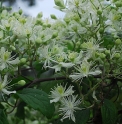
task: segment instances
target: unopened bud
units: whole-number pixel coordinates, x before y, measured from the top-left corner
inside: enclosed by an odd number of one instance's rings
[[[16,50],[16,48],[12,45],[10,45],[10,47],[12,50]]]
[[[18,84],[22,86],[26,84],[25,80],[22,80],[18,81]]]
[[[20,9],[19,12],[20,16],[23,12],[22,9]]]
[[[42,18],[43,17],[43,13],[41,11],[39,14],[38,12],[37,18]]]
[[[27,58],[21,58],[20,61],[21,64],[25,64],[27,60],[25,59]]]
[[[65,8],[64,1],[62,0],[54,0],[55,4],[60,7],[63,8]]]
[[[121,53],[115,53],[114,56],[115,59],[119,59],[121,55],[119,54]]]
[[[51,18],[56,20],[58,18],[53,14],[50,15]]]
[[[120,45],[122,43],[120,39],[117,39],[115,42],[116,45]]]
[[[101,59],[103,59],[107,56],[103,53],[100,53],[99,55]]]
[[[97,12],[98,15],[101,15],[102,13],[101,9],[100,11],[99,9]]]

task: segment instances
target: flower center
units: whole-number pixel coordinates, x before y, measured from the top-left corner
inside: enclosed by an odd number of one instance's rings
[[[63,94],[64,92],[64,90],[62,86],[58,86],[57,89],[60,94]]]
[[[2,83],[0,81],[0,92],[3,88]]]
[[[3,57],[4,61],[8,60],[8,59],[10,56],[10,52],[5,52]]]
[[[72,102],[69,102],[69,108],[72,109],[73,109],[74,106],[73,106]]]

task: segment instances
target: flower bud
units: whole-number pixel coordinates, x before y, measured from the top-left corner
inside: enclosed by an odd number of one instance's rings
[[[107,56],[103,53],[100,53],[99,55],[101,59],[103,59]]]
[[[119,54],[121,53],[115,53],[113,57],[116,59],[119,59],[121,55]]]
[[[19,21],[23,24],[27,23],[26,22],[25,18],[19,18]]]
[[[54,0],[55,4],[56,5],[62,8],[65,8],[64,1],[62,0]]]
[[[41,38],[37,38],[35,42],[38,44],[41,44],[42,42]]]
[[[25,80],[22,80],[18,81],[18,84],[22,86],[26,84]]]
[[[26,33],[27,37],[29,38],[31,34],[31,30],[28,30],[27,28]]]
[[[101,54],[96,51],[95,53],[95,57],[98,58],[99,58],[99,54]]]
[[[42,20],[38,19],[36,21],[37,26],[38,25],[43,25],[43,24]]]
[[[6,24],[5,26],[8,31],[10,30],[10,24]]]
[[[65,17],[64,20],[67,24],[70,22],[70,18]]]
[[[51,18],[56,20],[58,18],[53,14],[50,15]]]
[[[52,24],[47,24],[47,28],[48,26],[50,29],[51,25]]]
[[[80,18],[76,13],[73,17],[74,20],[78,22],[80,19]]]
[[[52,38],[56,38],[58,36],[58,32],[54,32],[52,36]]]
[[[105,54],[108,55],[110,54],[110,50],[105,50]]]
[[[37,18],[42,18],[43,17],[43,13],[41,11],[39,14],[38,12]]]
[[[97,12],[98,15],[101,15],[102,13],[101,9],[100,11],[99,9]]]
[[[115,43],[116,45],[120,45],[121,44],[121,40],[120,39],[116,39]]]
[[[10,47],[12,50],[16,50],[16,48],[12,45],[10,45]]]
[[[99,30],[99,32],[101,35],[104,31],[104,28],[102,26]]]
[[[25,59],[27,58],[21,58],[20,61],[21,64],[25,64],[27,60]]]
[[[76,32],[77,32],[77,26],[75,25],[71,28]]]
[[[20,16],[23,12],[22,9],[20,9],[19,12]]]
[[[76,44],[76,48],[77,46],[79,48],[81,44],[79,40]]]

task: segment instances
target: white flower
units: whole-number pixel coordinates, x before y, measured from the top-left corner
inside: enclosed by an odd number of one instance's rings
[[[75,118],[74,114],[75,110],[82,110],[78,107],[77,107],[81,102],[81,100],[80,99],[76,100],[77,98],[77,96],[75,96],[71,95],[71,96],[63,98],[62,100],[61,98],[61,102],[62,106],[59,111],[63,113],[60,114],[64,115],[61,120],[65,119],[66,118],[72,119],[75,123]]]
[[[56,63],[58,64],[51,67],[50,66],[46,66],[53,69],[55,69],[55,72],[61,71],[62,66],[63,67],[68,68],[70,68],[75,65],[72,63],[58,62],[60,63]]]
[[[68,57],[69,61],[70,61],[75,64],[80,64],[81,62],[82,57],[83,59],[83,51],[80,51],[80,53],[74,52],[70,52],[68,55]]]
[[[4,94],[8,95],[12,93],[16,93],[16,91],[10,91],[6,90],[11,87],[7,86],[9,84],[8,80],[7,82],[8,75],[6,75],[5,74],[4,79],[3,81],[0,74],[0,92],[4,93]]]
[[[19,63],[19,61],[20,63],[19,58],[14,59],[15,56],[12,56],[11,58],[11,52],[6,51],[4,47],[1,47],[0,54],[0,70],[2,70],[6,68],[11,67],[13,65],[15,65]]]
[[[51,91],[50,99],[51,98],[53,99],[49,101],[51,102],[49,103],[56,102],[57,102],[62,98],[66,96],[72,95],[74,92],[72,88],[73,88],[73,86],[69,86],[67,89],[65,84],[65,87],[64,87],[61,85],[58,86],[53,88],[55,89]]]
[[[81,65],[75,68],[78,72],[79,73],[75,73],[69,76],[69,77],[73,79],[73,81],[77,81],[83,78],[84,77],[88,77],[90,75],[98,75],[102,72],[100,70],[95,68],[96,67],[91,68],[92,64],[92,63],[87,62],[87,60],[84,60]]]
[[[46,46],[43,48],[41,48],[40,52],[39,50],[40,56],[40,60],[42,60],[43,61],[44,59],[44,63],[43,67],[46,68],[46,67],[51,65],[52,62],[51,61],[53,57],[51,52],[51,48],[50,50],[49,46],[50,45]]]

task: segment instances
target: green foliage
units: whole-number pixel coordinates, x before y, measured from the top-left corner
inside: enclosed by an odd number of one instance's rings
[[[18,93],[18,96],[25,102],[30,106],[33,108],[38,110],[43,114],[49,118],[51,118],[53,115],[55,108],[54,110],[54,105],[49,103],[51,102],[50,101],[47,94],[46,93],[42,91],[37,89],[36,89],[29,88],[25,89]]]
[[[0,109],[0,124],[9,124],[7,118],[3,109]]]
[[[83,110],[75,112],[76,122],[74,122],[68,119],[65,119],[63,122],[59,120],[58,121],[53,123],[54,124],[87,124],[88,119],[89,121],[90,115],[90,110],[88,109],[84,110]]]
[[[103,124],[115,124],[116,122],[117,115],[117,111],[115,105],[109,100],[105,99],[101,108],[102,118]]]
[[[15,115],[16,116],[21,119],[24,120],[25,118],[25,112],[24,108],[26,104],[24,103],[26,102],[20,102],[17,108],[17,111]]]

